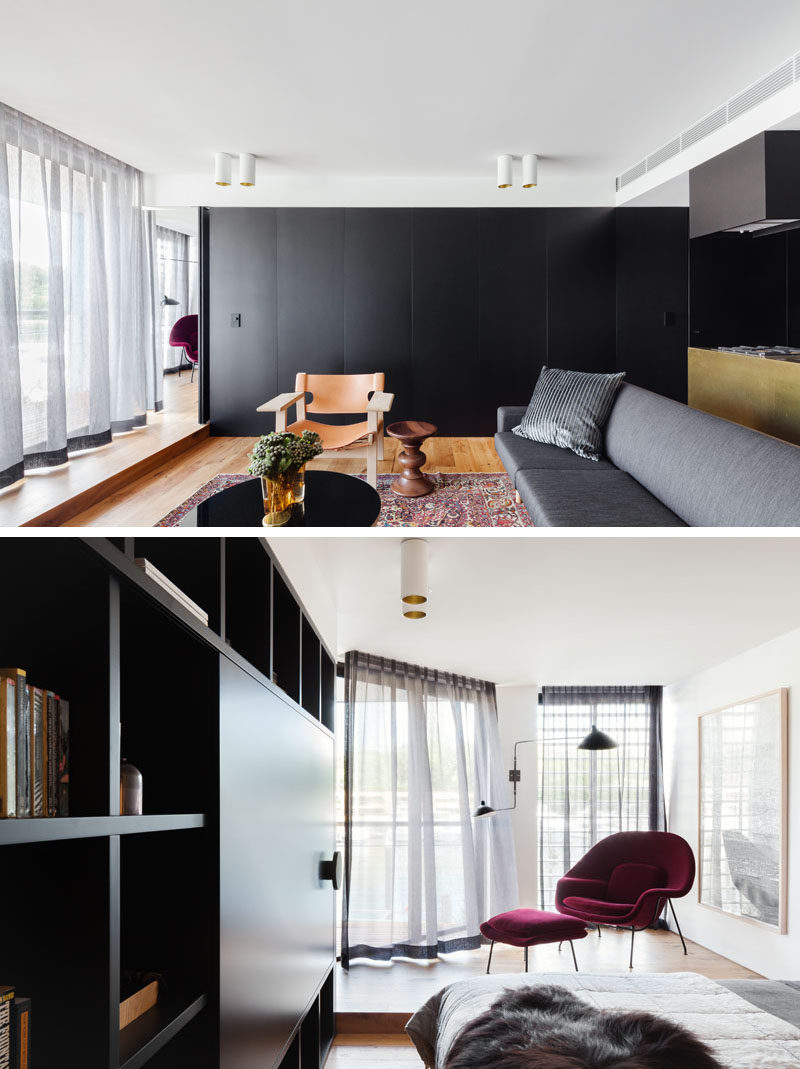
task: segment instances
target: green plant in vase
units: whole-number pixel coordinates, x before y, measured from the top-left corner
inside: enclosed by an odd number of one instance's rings
[[[288,431],[275,431],[261,437],[250,454],[248,472],[261,478],[265,516],[262,522],[268,526],[284,525],[290,519],[292,506],[304,500],[304,465],[323,451],[320,436],[316,432],[305,430],[300,436]]]

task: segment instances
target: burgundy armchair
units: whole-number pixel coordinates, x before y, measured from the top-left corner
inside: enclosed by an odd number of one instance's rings
[[[193,381],[194,370],[198,363],[198,316],[194,314],[181,317],[172,325],[168,341],[169,345],[182,350],[178,371],[180,376],[184,356],[189,362],[191,367],[190,381]]]
[[[633,967],[634,934],[652,925],[668,903],[673,915],[685,955],[687,951],[672,900],[686,896],[694,883],[695,861],[691,846],[680,836],[668,832],[632,831],[613,834],[601,840],[558,882],[556,889],[556,908],[560,912],[597,926],[606,925],[631,929],[630,969]]]

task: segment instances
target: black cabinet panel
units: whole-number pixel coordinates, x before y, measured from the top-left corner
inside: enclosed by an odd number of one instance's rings
[[[621,208],[616,213],[617,314],[617,370],[626,371],[626,381],[685,403],[687,395],[688,282],[688,209],[679,208]]]
[[[479,213],[469,209],[414,209],[413,290],[413,360],[414,418],[433,421],[442,435],[468,435],[473,433],[480,407],[478,357],[478,297]]]
[[[394,406],[388,417],[389,421],[406,418],[414,413],[411,366],[412,356],[412,298],[411,289],[412,267],[412,213],[403,209],[347,209],[345,213],[344,274],[345,372],[350,373],[385,372],[387,391],[395,394]]]
[[[527,403],[542,364],[591,371],[627,370],[631,381],[679,398],[685,393],[685,315],[686,270],[685,211],[678,209],[383,209],[213,209],[209,210],[210,353],[213,434],[257,434],[272,427],[272,419],[254,412],[258,401],[293,388],[296,372],[386,372],[386,389],[397,396],[389,421],[409,417],[433,420],[443,435],[491,435],[498,404]],[[617,270],[615,214],[631,213],[619,223],[621,262]],[[751,290],[772,286],[772,270],[761,280],[751,274]],[[755,326],[773,340],[771,312]],[[243,312],[242,328],[230,328],[232,311]],[[664,313],[674,313],[674,326],[663,327]]]
[[[344,373],[344,303],[343,299],[344,231],[344,209],[279,209],[277,236],[278,278],[278,393],[293,390],[297,371],[313,373]]]
[[[224,658],[221,667],[220,740],[223,768],[220,785],[221,902],[221,1065],[231,1069],[274,1065],[333,962],[335,895],[331,884],[319,880],[319,861],[334,854],[334,829],[331,818],[334,793],[333,737]],[[235,775],[227,776],[224,768],[235,769]]]
[[[547,209],[548,247],[548,361],[550,366],[582,371],[607,372],[615,370],[615,254],[614,209],[596,208]]]
[[[690,243],[690,269],[691,345],[708,348],[733,345],[765,345],[787,344],[787,234],[759,237],[743,234],[716,233],[693,239]]]
[[[210,212],[207,274],[209,284],[207,373],[209,377],[209,396],[211,433],[217,435],[246,435],[265,431],[267,417],[255,413],[258,405],[293,385],[279,386],[277,373],[276,258],[276,211],[269,208],[246,209],[218,208]],[[231,327],[231,316],[234,312],[241,314],[241,327]]]
[[[787,345],[800,346],[800,230],[795,230],[786,234],[787,246],[787,285],[786,289],[787,309]]]
[[[547,362],[547,300],[546,216],[544,211],[527,209],[487,210],[480,211],[479,386],[480,406],[472,434],[491,435],[496,429],[496,408],[501,405],[528,403],[541,367]]]

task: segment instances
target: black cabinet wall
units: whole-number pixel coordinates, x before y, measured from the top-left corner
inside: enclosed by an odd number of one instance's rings
[[[616,231],[617,369],[626,371],[626,381],[682,402],[687,399],[688,289],[688,208],[625,208],[616,211]]]
[[[179,553],[163,539],[10,539],[0,547],[6,598],[15,610],[0,620],[0,663],[27,668],[30,684],[55,689],[70,701],[70,818],[0,820],[0,857],[5,875],[0,904],[8,923],[0,940],[0,978],[34,1000],[36,1064],[76,1069],[240,1069],[248,1065],[293,1067],[300,1051],[305,1068],[321,1066],[333,1037],[334,893],[318,876],[318,861],[334,849],[334,659],[279,568],[257,538],[183,538]],[[119,1032],[120,973],[124,970],[163,972],[166,984],[155,1007]],[[120,816],[119,757],[135,762],[144,775],[144,815]],[[210,613],[207,627],[134,564],[134,557],[146,557]],[[271,681],[271,674],[297,676],[296,694],[289,695]],[[237,1041],[220,1062],[220,1029]],[[60,612],[41,612],[56,590]],[[281,644],[270,639],[290,622]]]
[[[692,239],[690,243],[691,315],[691,345],[704,348],[739,345],[800,345],[800,231],[761,236],[735,233],[716,233]]]
[[[443,435],[487,435],[495,432],[498,403],[527,403],[542,363],[601,372],[615,369],[615,275],[614,210],[605,208],[545,209],[213,209],[207,209],[208,344],[202,356],[210,378],[211,434],[252,435],[271,429],[271,418],[254,410],[264,399],[293,388],[295,372],[386,372],[386,389],[396,394],[391,419],[422,418],[434,421]],[[231,314],[242,313],[242,327],[231,327]]]

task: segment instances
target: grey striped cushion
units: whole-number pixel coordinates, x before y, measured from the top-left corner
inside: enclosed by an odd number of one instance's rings
[[[514,433],[531,440],[570,449],[578,455],[596,461],[603,453],[603,430],[625,372],[610,374],[585,373],[542,367],[530,404],[519,426],[513,428]]]

